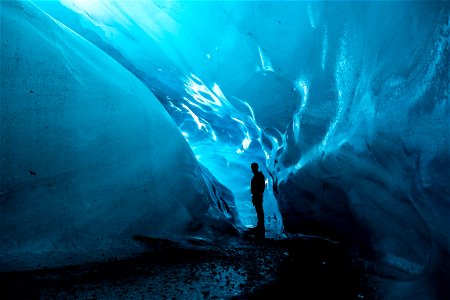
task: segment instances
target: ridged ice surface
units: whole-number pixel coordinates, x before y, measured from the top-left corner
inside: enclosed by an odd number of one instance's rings
[[[168,114],[150,91],[134,76],[113,59],[67,28],[52,19],[30,2],[1,2],[1,50],[1,124],[0,271],[60,266],[129,256],[145,249],[132,238],[137,235],[175,239],[194,238],[213,240],[217,232],[228,232],[233,224],[238,222],[232,193],[199,165],[185,140]]]
[[[37,5],[52,17],[79,34],[118,62],[149,88],[169,113],[200,163],[233,194],[239,222],[246,226],[256,223],[249,192],[250,162],[259,162],[268,180],[265,205],[267,227],[274,231],[309,232],[320,226],[321,233],[363,245],[375,254],[377,270],[382,274],[400,279],[401,284],[385,292],[392,296],[433,298],[442,287],[437,283],[449,278],[450,224],[450,189],[449,18],[449,5],[447,1],[352,2],[260,1],[64,1],[59,2],[37,1]]]

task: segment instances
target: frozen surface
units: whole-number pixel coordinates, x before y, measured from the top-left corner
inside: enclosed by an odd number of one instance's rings
[[[189,2],[145,1],[115,2],[101,1],[94,4],[88,1],[72,1],[62,2],[67,8],[54,2],[44,1],[37,1],[38,5],[51,15],[82,35],[125,66],[150,88],[173,118],[198,159],[213,175],[233,193],[240,222],[245,226],[256,226],[256,216],[252,204],[249,184],[252,176],[250,165],[253,161],[257,161],[268,179],[268,185],[272,186],[272,179],[264,168],[266,157],[260,140],[261,128],[256,124],[252,111],[257,105],[251,102],[252,107],[241,100],[239,93],[228,98],[215,81],[217,76],[226,78],[241,75],[252,76],[252,74],[238,74],[245,70],[235,69],[225,60],[220,63],[228,65],[223,71],[221,66],[214,67],[214,61],[226,59],[220,52],[223,45],[215,43],[233,43],[228,51],[235,51],[241,34],[235,27],[230,28],[229,37],[225,40],[214,31],[222,31],[218,17],[223,22],[228,22],[223,12],[214,12],[218,8],[214,2]],[[266,216],[266,227],[276,233],[282,231],[282,221],[272,189],[266,189],[264,205]],[[217,14],[217,23],[206,32],[202,22],[210,13]],[[242,57],[246,60],[253,58],[254,52],[244,52]],[[259,62],[248,61],[253,73]],[[191,32],[191,26],[199,27],[197,32]],[[271,85],[272,95],[278,86]],[[291,110],[285,114],[284,119],[289,118]],[[192,14],[200,17],[197,21]],[[206,52],[205,47],[212,48]],[[263,106],[265,101],[260,101]]]
[[[214,237],[212,227],[226,229],[227,222],[234,223],[236,215],[232,195],[211,176],[207,180],[209,186],[215,186],[215,194],[209,191],[202,176],[202,171],[189,147],[173,121],[158,101],[139,80],[111,58],[61,24],[51,19],[30,2],[2,2],[1,13],[2,62],[1,91],[1,153],[0,270],[5,270],[55,266],[123,256],[140,250],[133,238],[134,234],[176,239],[191,236],[209,239]]]
[[[448,1],[305,2],[301,1],[69,1],[60,2],[36,1],[37,5],[54,18],[90,41],[105,60],[118,62],[130,72],[125,76],[148,87],[173,119],[198,160],[204,167],[199,172],[206,181],[213,175],[230,191],[215,193],[214,188],[221,185],[207,184],[206,190],[215,195],[233,195],[236,205],[235,221],[247,226],[256,222],[248,191],[251,161],[257,161],[262,166],[270,187],[265,194],[266,226],[274,231],[308,232],[320,229],[319,233],[355,243],[362,252],[372,253],[377,273],[396,280],[396,285],[385,290],[387,297],[434,299],[450,278],[450,198],[449,9]],[[107,81],[115,81],[108,66],[94,69],[85,64],[72,80],[83,80],[86,69]],[[122,125],[127,118],[137,121],[132,110],[142,111],[128,101],[117,117]],[[146,134],[180,137],[173,125],[160,128],[173,128],[174,133],[166,134],[149,126],[145,130]],[[146,105],[156,105],[153,96],[145,92]],[[4,96],[2,89],[2,144],[4,140],[3,102]],[[52,66],[52,58],[45,58],[40,62]],[[67,59],[69,71],[77,60]],[[169,155],[166,150],[159,152],[154,149],[155,155]],[[181,146],[178,155],[191,152]],[[91,56],[90,51],[81,53],[88,60]],[[43,39],[54,44],[52,36]],[[6,79],[2,72],[2,88]],[[32,72],[40,73],[27,65]]]

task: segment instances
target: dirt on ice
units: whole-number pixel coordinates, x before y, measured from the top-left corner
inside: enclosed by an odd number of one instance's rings
[[[328,240],[298,235],[292,237],[256,239],[243,236],[235,237],[221,244],[193,243],[191,245],[181,244],[166,240],[136,237],[140,241],[149,246],[149,252],[129,259],[87,264],[54,269],[0,273],[1,291],[0,298],[5,299],[271,299],[283,299],[287,298],[304,299],[375,299],[375,287],[369,284],[363,267],[345,245]]]

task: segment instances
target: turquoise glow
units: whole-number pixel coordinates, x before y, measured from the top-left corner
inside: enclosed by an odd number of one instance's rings
[[[411,294],[404,299],[414,298],[414,291],[432,289],[433,279],[448,276],[450,241],[450,189],[450,157],[449,46],[450,18],[448,1],[97,1],[64,1],[59,2],[35,1],[62,28],[90,42],[109,59],[121,64],[126,72],[152,92],[176,125],[182,141],[186,140],[198,162],[231,191],[238,214],[237,223],[247,226],[255,225],[256,217],[250,201],[249,184],[251,176],[250,162],[257,161],[265,173],[269,187],[265,196],[266,223],[271,232],[303,232],[317,224],[326,232],[365,246],[376,254],[376,264],[386,277],[404,279],[402,289]],[[219,183],[210,179],[208,188],[213,191]],[[78,83],[86,79],[76,72]],[[92,53],[77,53],[89,59]]]

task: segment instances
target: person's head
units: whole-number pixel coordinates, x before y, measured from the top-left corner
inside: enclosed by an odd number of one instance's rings
[[[252,172],[254,173],[258,172],[258,168],[259,168],[258,164],[255,162],[254,161],[251,165]]]

